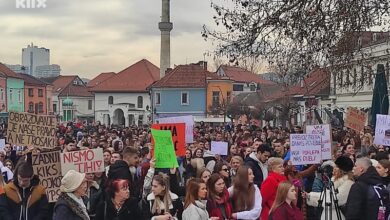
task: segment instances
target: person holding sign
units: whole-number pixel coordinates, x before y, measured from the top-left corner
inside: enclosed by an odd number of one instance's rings
[[[5,185],[0,196],[0,219],[15,220],[23,220],[32,219],[49,220],[48,202],[45,188],[39,184],[39,180],[38,176],[34,175],[32,164],[29,162],[21,160],[16,166],[15,177],[13,181]]]

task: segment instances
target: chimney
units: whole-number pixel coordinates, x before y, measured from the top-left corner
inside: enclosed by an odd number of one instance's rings
[[[162,0],[162,11],[161,22],[159,22],[159,29],[161,32],[161,40],[160,61],[160,78],[164,77],[167,69],[170,68],[170,33],[173,28],[173,24],[170,21],[170,0]]]
[[[203,69],[207,71],[207,62],[205,61],[200,61],[196,64],[198,65],[202,67],[203,67]]]

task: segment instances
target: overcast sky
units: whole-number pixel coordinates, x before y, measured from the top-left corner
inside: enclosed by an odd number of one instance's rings
[[[46,0],[47,7],[43,9],[16,9],[16,0],[0,0],[0,46],[0,62],[11,64],[21,64],[21,50],[32,42],[39,47],[45,47],[51,49],[51,64],[60,64],[64,75],[77,74],[83,77],[92,78],[102,72],[119,71],[139,60],[145,58],[159,66],[160,41],[160,32],[158,28],[161,12],[161,0]],[[210,6],[210,0],[171,0],[171,19],[174,25],[171,41],[171,64],[182,64],[196,62],[203,59],[204,51],[212,51],[211,43],[205,42],[201,36],[202,24],[212,25],[213,12]]]

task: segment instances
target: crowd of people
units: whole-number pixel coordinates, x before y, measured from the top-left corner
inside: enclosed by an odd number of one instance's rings
[[[0,153],[0,164],[2,175],[0,175],[0,220],[43,220],[47,219],[60,220],[126,220],[133,219],[174,220],[224,220],[228,219],[265,220],[341,219],[354,220],[371,220],[386,219],[390,210],[389,204],[390,168],[389,147],[373,144],[373,129],[368,126],[360,133],[346,129],[332,129],[332,158],[319,164],[294,166],[290,159],[290,133],[304,133],[304,129],[298,126],[291,129],[270,126],[258,127],[251,125],[236,125],[212,126],[204,123],[196,124],[194,128],[194,142],[186,145],[186,156],[177,158],[179,166],[168,169],[156,168],[156,160],[152,156],[151,132],[148,126],[121,128],[108,127],[99,123],[88,124],[71,123],[59,125],[57,134],[58,138],[57,150],[65,152],[99,148],[103,149],[105,171],[97,173],[80,173],[73,170],[69,171],[62,177],[59,197],[56,203],[49,203],[44,188],[39,182],[39,177],[34,173],[30,154],[38,154],[49,149],[28,146],[18,147],[8,142]],[[228,156],[216,155],[210,150],[211,141],[228,141]]]

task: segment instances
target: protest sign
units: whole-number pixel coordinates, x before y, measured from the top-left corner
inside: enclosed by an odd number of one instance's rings
[[[367,120],[367,113],[364,112],[359,110],[359,109],[351,107],[348,107],[347,110],[345,125],[347,127],[359,132],[362,131],[363,131],[365,124]]]
[[[4,150],[5,144],[5,139],[0,139],[0,150]]]
[[[173,123],[171,124],[154,124],[152,125],[152,129],[161,130],[170,130],[172,135],[172,139],[174,146],[175,151],[177,156],[185,156],[186,147],[185,138],[185,123]],[[152,142],[154,145],[154,141],[152,138]]]
[[[36,114],[25,113],[9,112],[8,122],[7,137],[7,142],[22,146],[30,146],[41,147],[54,148],[56,145],[56,130],[57,132],[56,123],[56,119],[54,116],[34,115]]]
[[[212,141],[211,144],[211,152],[217,155],[228,155],[228,144],[229,143],[220,141],[218,142],[216,141]]]
[[[159,130],[151,129],[151,132],[155,143],[154,150],[154,155],[156,162],[156,168],[171,168],[178,167],[178,164],[176,156],[172,139],[171,131],[167,130]]]
[[[317,134],[321,135],[321,141],[322,145],[321,152],[321,156],[322,160],[332,159],[331,150],[331,143],[332,145],[331,138],[331,132],[330,125],[328,124],[324,124],[320,125],[308,125],[306,128],[306,133],[309,134]]]
[[[320,163],[321,159],[321,135],[317,134],[291,134],[290,136],[291,158],[292,164],[295,165],[316,164]]]
[[[388,115],[383,115],[377,114],[376,117],[376,121],[375,134],[374,143],[378,145],[381,145],[390,146],[390,116]]]
[[[52,151],[54,152],[49,152],[37,154],[32,154],[32,163],[35,175],[38,175],[40,180],[40,184],[46,188],[46,194],[49,202],[56,202],[60,194],[60,188],[62,176],[61,173],[61,168],[60,151]]]
[[[191,116],[185,116],[171,117],[161,118],[157,119],[158,123],[162,123],[166,124],[171,123],[185,123],[186,127],[185,130],[186,134],[185,139],[186,143],[193,143],[193,133],[194,121],[193,116],[189,115]]]
[[[61,154],[61,166],[62,174],[64,175],[70,170],[75,170],[82,173],[87,173],[104,172],[103,148],[98,148],[96,149],[90,149],[78,151],[66,152]]]

